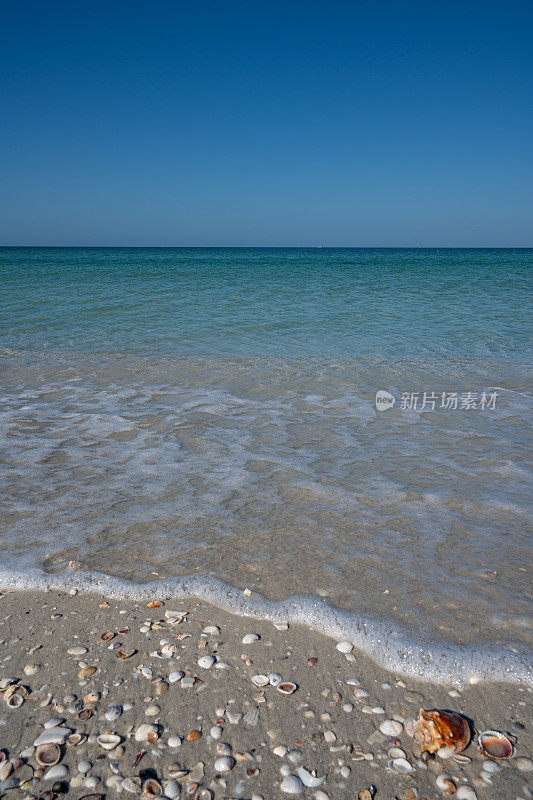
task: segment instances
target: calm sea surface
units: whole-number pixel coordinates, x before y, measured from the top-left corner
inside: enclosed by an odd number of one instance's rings
[[[327,618],[331,607],[345,611],[341,618],[393,640],[429,642],[434,648],[488,646],[492,653],[522,655],[531,637],[530,467],[532,250],[228,249],[30,249],[0,248],[0,556],[4,581],[58,581],[72,559],[81,562],[80,580],[103,581],[102,575],[137,583],[164,579],[184,591],[194,585],[229,605],[245,586],[265,597],[265,609],[296,594],[309,597],[300,603],[301,615]],[[376,410],[376,391],[385,389],[396,401],[392,408]],[[129,585],[108,580],[108,590]]]

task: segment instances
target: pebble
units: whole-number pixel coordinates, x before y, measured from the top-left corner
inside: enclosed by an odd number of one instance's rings
[[[336,648],[339,652],[344,653],[349,653],[351,652],[353,648],[353,644],[347,641],[342,641],[337,643]]]
[[[281,783],[280,787],[281,791],[287,794],[293,794],[291,795],[301,794],[303,790],[303,784],[297,776],[289,774],[284,777]]]

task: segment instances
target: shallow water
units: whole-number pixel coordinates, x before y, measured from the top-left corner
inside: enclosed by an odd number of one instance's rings
[[[212,598],[231,606],[238,595],[222,587],[251,588],[273,602],[308,594],[328,601],[303,605],[316,627],[332,628],[329,607],[347,610],[341,625],[367,623],[390,654],[399,647],[385,632],[395,630],[400,641],[423,642],[436,653],[464,644],[474,651],[483,642],[509,671],[506,651],[523,652],[531,637],[528,440],[531,399],[527,367],[531,360],[528,331],[533,251],[227,250],[97,250],[1,249],[0,280],[2,285],[0,413],[0,541],[4,579],[60,580],[70,559],[80,561],[85,572],[117,577],[135,583],[191,576]],[[391,392],[397,403],[387,411],[376,411],[375,396],[380,388]]]

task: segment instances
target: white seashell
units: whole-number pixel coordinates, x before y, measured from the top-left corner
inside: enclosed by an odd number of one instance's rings
[[[350,653],[353,649],[353,644],[347,641],[342,641],[337,643],[336,648],[339,652],[344,653]]]
[[[232,770],[235,763],[233,758],[229,756],[224,756],[217,759],[214,763],[214,768],[216,772],[228,772]]]
[[[80,763],[79,761],[77,768],[80,773],[85,774],[91,769],[92,765],[90,762],[86,761],[81,761]]]
[[[441,759],[446,760],[450,758],[454,753],[453,749],[445,745],[437,750],[437,754]]]
[[[461,785],[457,790],[456,796],[457,800],[477,800],[477,796],[475,791],[472,786],[466,785]]]
[[[441,791],[447,795],[451,795],[455,794],[456,786],[450,776],[443,774],[439,774],[436,779],[436,785]]]
[[[40,667],[40,665],[36,664],[29,664],[24,667],[24,673],[29,676],[33,675],[39,671]]]
[[[380,715],[385,713],[385,709],[383,707],[377,706],[371,709],[373,714]]]
[[[222,734],[222,728],[219,726],[215,725],[210,729],[210,733],[211,737],[215,740],[219,740],[221,738]]]
[[[387,754],[389,759],[402,758],[406,758],[406,754],[404,750],[398,747],[393,747],[388,750]]]
[[[180,786],[176,781],[172,780],[165,780],[163,783],[164,796],[171,800],[175,800],[179,797],[180,793]]]
[[[0,765],[0,784],[9,779],[14,770],[13,764],[9,761],[6,761]]]
[[[287,630],[288,630],[289,626],[290,625],[286,622],[280,622],[276,623],[273,623],[275,628],[280,631]]]
[[[146,707],[145,711],[145,715],[148,716],[157,716],[161,710],[160,707],[154,704],[151,704]]]
[[[185,677],[185,672],[181,670],[177,670],[170,673],[168,677],[169,682],[172,683],[179,681],[183,678]]]
[[[216,659],[214,656],[208,655],[209,656],[204,656],[198,659],[198,666],[205,669],[209,669],[215,663]]]
[[[194,678],[192,677],[184,677],[181,681],[181,686],[184,688],[192,688],[194,687],[196,682]]]
[[[326,778],[326,775],[319,777],[313,775],[304,768],[300,766],[297,772],[298,776],[304,785],[309,788],[317,788],[323,784]]]
[[[366,690],[360,687],[356,687],[354,690],[354,697],[358,699],[368,698],[370,693]]]
[[[298,688],[296,684],[292,682],[288,681],[284,681],[276,687],[277,691],[285,695],[289,695],[294,693]]]
[[[183,741],[181,737],[177,735],[173,735],[171,736],[170,736],[167,743],[170,748],[177,748],[181,746]]]
[[[92,789],[96,788],[100,780],[101,779],[97,776],[91,776],[85,779],[85,786],[90,789]]]
[[[170,619],[168,618],[173,618],[175,617],[181,620],[182,619],[186,616],[187,616],[188,612],[186,611],[182,611],[166,610],[165,613],[165,618]]]
[[[232,748],[229,743],[221,742],[216,747],[217,755],[222,756],[230,756],[232,752]]]
[[[502,769],[501,765],[493,761],[488,760],[483,763],[483,770],[489,773],[495,774],[500,773]]]
[[[269,683],[269,677],[265,675],[259,674],[252,676],[252,682],[255,686],[259,687],[263,687],[268,685]]]
[[[63,764],[57,764],[49,769],[44,775],[44,779],[49,780],[57,780],[65,777],[68,773],[68,768]]]
[[[158,726],[153,724],[144,723],[140,725],[137,729],[135,733],[135,740],[140,742],[147,741],[148,737],[152,734],[158,734]]]
[[[515,759],[514,764],[517,769],[522,772],[531,772],[533,769],[533,760],[527,757],[522,756]]]
[[[226,715],[228,720],[231,724],[235,725],[239,723],[243,716],[244,715],[240,712],[236,712],[227,710]]]
[[[288,751],[286,746],[284,745],[278,745],[273,749],[273,753],[279,757],[284,758]]]
[[[221,632],[219,627],[215,625],[208,625],[203,629],[202,633],[205,635],[217,635]]]
[[[354,686],[358,686],[360,685],[360,681],[356,678],[351,678],[346,681],[347,685]]]
[[[246,713],[243,718],[246,724],[252,727],[256,726],[259,719],[259,714],[256,709],[252,709]]]
[[[391,768],[395,771],[399,773],[409,773],[413,771],[413,767],[406,759],[402,758],[394,758],[390,763]]]
[[[104,713],[104,718],[108,721],[112,721],[118,718],[122,713],[122,706],[112,706]]]
[[[43,725],[44,729],[48,729],[60,726],[65,722],[64,718],[57,717],[46,721]]]
[[[245,635],[242,639],[242,643],[245,644],[250,644],[260,640],[260,638],[259,634],[254,633],[250,633]]]
[[[280,684],[282,680],[282,676],[278,673],[273,672],[268,674],[268,680],[271,686],[276,687]]]
[[[73,656],[80,657],[88,652],[88,648],[81,646],[73,646],[66,651]]]
[[[64,727],[53,727],[45,730],[33,743],[35,747],[36,747],[42,744],[63,744],[66,738],[72,733],[72,729]]]
[[[280,785],[281,791],[285,793],[294,795],[302,793],[303,787],[301,780],[297,776],[293,775],[286,775],[283,779]]]
[[[403,727],[401,723],[395,720],[387,719],[382,722],[379,726],[380,732],[387,736],[398,736],[402,731]]]
[[[97,736],[97,742],[99,746],[106,750],[112,750],[119,745],[122,740],[121,736],[117,734],[109,733],[105,733]]]

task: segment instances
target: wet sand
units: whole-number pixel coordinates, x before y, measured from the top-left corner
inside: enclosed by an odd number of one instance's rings
[[[0,594],[0,679],[4,697],[0,701],[0,747],[11,760],[20,757],[26,762],[9,774],[9,767],[0,764],[0,796],[36,797],[48,789],[77,799],[87,794],[141,796],[143,779],[157,777],[167,797],[271,799],[290,796],[281,788],[301,788],[301,796],[322,800],[352,800],[367,788],[375,798],[435,798],[443,796],[435,781],[440,774],[449,775],[458,789],[457,797],[468,797],[468,785],[480,800],[533,797],[530,747],[531,689],[520,685],[478,684],[461,689],[398,678],[359,652],[339,652],[335,641],[297,624],[280,630],[271,623],[239,617],[200,601],[148,597],[140,603],[78,594],[18,591]],[[404,720],[417,716],[420,708],[450,709],[466,716],[477,732],[492,729],[509,732],[517,738],[515,757],[501,763],[484,758],[477,750],[474,738],[463,754],[472,760],[462,763],[437,757],[422,762],[418,747],[402,728]],[[85,734],[79,745],[62,744],[61,760],[50,778],[36,763],[33,743],[53,718],[70,731]],[[276,672],[298,688],[286,696],[272,686],[255,686],[252,677]],[[11,709],[6,702],[6,687],[16,679],[31,693],[19,707]],[[387,754],[392,747],[402,748],[412,770],[407,774],[396,773]],[[326,778],[320,787],[308,788],[288,777],[303,769]],[[109,731],[121,737],[117,749],[105,751],[95,737]],[[398,736],[384,735],[378,729],[386,719],[400,723]],[[140,725],[156,725],[157,741],[140,740]],[[79,678],[86,666],[97,668],[87,679]],[[242,641],[248,633],[261,637],[247,644]],[[103,633],[115,634],[106,641],[100,639]],[[219,771],[234,762],[230,771]],[[163,603],[149,608],[150,601]]]

